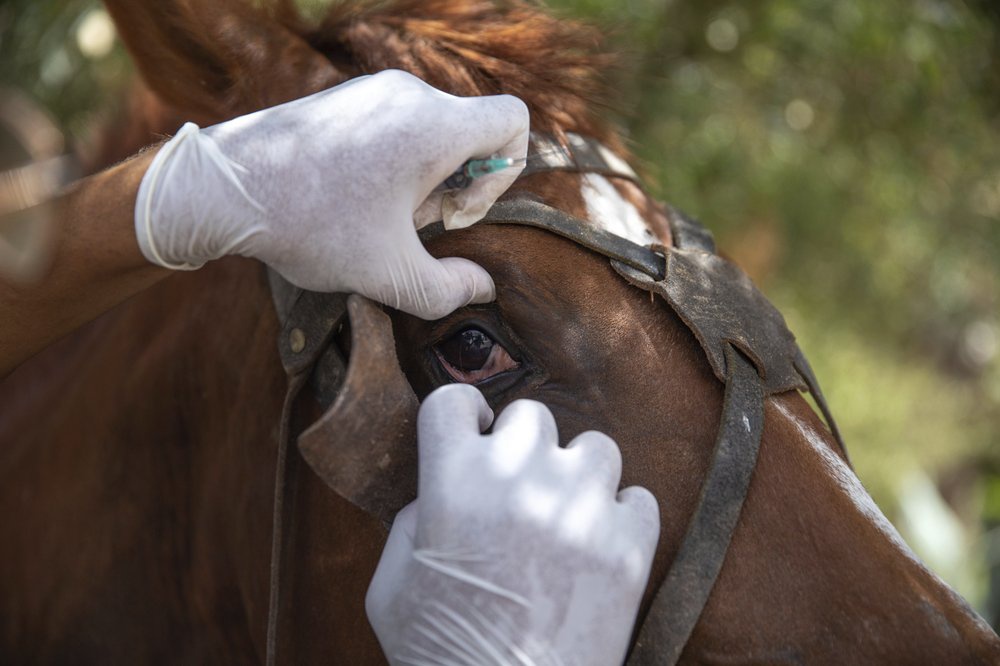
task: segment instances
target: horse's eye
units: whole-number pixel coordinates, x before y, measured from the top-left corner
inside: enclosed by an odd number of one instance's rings
[[[467,372],[483,369],[493,349],[495,342],[489,335],[477,328],[468,328],[461,331],[440,343],[435,347],[442,359],[458,371]]]
[[[517,367],[517,362],[512,359],[505,349],[488,334],[479,328],[469,327],[460,331],[438,343],[433,349],[442,366],[451,377],[457,381],[465,383],[476,383],[504,371]]]

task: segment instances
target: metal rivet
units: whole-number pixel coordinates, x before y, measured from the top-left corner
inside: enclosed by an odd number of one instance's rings
[[[304,332],[298,328],[293,328],[289,334],[289,344],[292,352],[297,353],[301,352],[305,348],[306,342],[306,337]]]

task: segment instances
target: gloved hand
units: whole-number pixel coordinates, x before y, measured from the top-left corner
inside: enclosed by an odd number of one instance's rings
[[[192,269],[223,255],[239,254],[260,259],[295,285],[312,290],[358,293],[424,318],[436,319],[465,304],[492,301],[495,290],[490,276],[476,264],[461,258],[434,259],[425,251],[416,234],[415,218],[424,223],[444,218],[449,228],[464,227],[480,219],[521,170],[517,166],[477,179],[470,187],[452,195],[429,194],[470,157],[524,157],[527,151],[529,118],[525,104],[512,96],[461,98],[447,94],[402,71],[388,71],[351,80],[332,89],[200,130],[190,122],[160,149],[143,179],[136,204],[136,228],[140,249],[151,262],[176,269]]]
[[[618,492],[622,459],[615,443],[601,433],[585,432],[560,449],[553,415],[540,403],[523,399],[513,403],[497,418],[491,435],[481,435],[494,416],[481,394],[471,386],[455,384],[440,388],[426,399],[419,413],[419,498],[398,514],[367,595],[366,611],[390,664],[563,664],[605,666],[622,663],[660,533],[656,499],[644,488],[634,486]]]

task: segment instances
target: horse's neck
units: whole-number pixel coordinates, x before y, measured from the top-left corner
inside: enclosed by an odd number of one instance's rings
[[[120,625],[123,632],[136,631],[133,653],[111,655],[116,662],[158,660],[157,649],[174,650],[167,635],[204,622],[209,634],[230,632],[219,641],[233,645],[232,632],[247,633],[246,627],[218,627],[218,616],[248,622],[230,602],[241,581],[264,581],[254,589],[239,590],[241,597],[265,608],[275,428],[284,382],[274,345],[277,327],[259,265],[238,259],[223,261],[192,274],[174,276],[116,309],[18,369],[0,389],[5,410],[0,419],[0,559],[14,576],[0,576],[6,605],[1,615],[18,624],[22,640],[79,647],[80,636],[104,634],[102,627]],[[146,619],[136,609],[150,609]]]
[[[963,600],[922,565],[868,495],[849,466],[841,459],[827,430],[799,395],[784,395],[770,400],[761,455],[741,522],[718,584],[723,591],[706,610],[715,620],[701,625],[720,632],[712,638],[703,631],[699,643],[705,661],[739,643],[744,652],[764,662],[851,663],[994,663],[1000,658],[1000,640]]]

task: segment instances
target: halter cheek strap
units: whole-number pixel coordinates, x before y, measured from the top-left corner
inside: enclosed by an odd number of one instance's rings
[[[677,662],[699,619],[721,570],[748,491],[758,455],[764,418],[762,389],[754,365],[730,343],[725,348],[727,376],[720,427],[712,456],[712,462],[701,491],[697,506],[679,550],[665,579],[658,590],[633,647],[627,666],[660,666]]]

